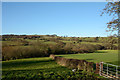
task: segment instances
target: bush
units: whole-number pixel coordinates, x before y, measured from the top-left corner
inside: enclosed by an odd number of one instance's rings
[[[49,49],[50,49],[49,53],[52,54],[64,54],[65,52],[61,45],[57,44],[55,45],[49,45]]]
[[[11,46],[3,47],[2,50],[2,56],[3,60],[17,59],[21,58],[25,58],[38,57],[42,57],[49,56],[48,52],[48,48],[46,45],[46,48],[44,44],[44,46],[40,45],[42,46],[31,46],[25,47],[15,46]]]
[[[57,42],[57,44],[46,44],[40,43],[39,41],[37,42],[32,43],[32,45],[30,46],[5,46],[2,48],[3,60],[17,59],[21,58],[25,58],[38,57],[46,57],[50,55],[51,54],[65,54],[80,53],[90,53],[96,51],[94,50],[98,50],[95,48],[95,45],[87,44],[82,44],[76,45],[72,43],[68,43],[66,44],[62,42],[58,41],[60,42]]]
[[[94,46],[96,46],[96,50],[102,50],[106,49],[105,46],[97,44]]]
[[[105,49],[117,50],[118,47],[113,44],[107,43],[104,44]]]
[[[72,49],[74,45],[72,43],[68,43],[64,46],[65,54],[69,54],[73,53]]]
[[[90,44],[80,44],[76,46],[73,46],[72,51],[73,49],[74,53],[91,53],[95,51],[96,49],[94,45]]]

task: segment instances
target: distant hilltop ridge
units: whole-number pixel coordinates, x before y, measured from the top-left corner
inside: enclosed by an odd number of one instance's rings
[[[17,35],[12,34],[8,35],[2,35],[2,38],[34,38],[47,37],[57,37],[57,35]]]
[[[5,34],[5,35],[0,35],[0,38],[25,38],[25,39],[30,39],[30,38],[42,38],[42,37],[68,37],[68,36],[58,36],[59,35],[53,34],[53,35],[16,35],[16,34]],[[90,38],[90,37],[69,37],[69,38]],[[108,36],[108,37],[117,37],[117,36]],[[93,38],[95,38],[94,36]],[[100,37],[100,36],[99,37]],[[92,37],[91,38],[92,38]],[[97,38],[97,37],[96,38]],[[102,38],[102,37],[101,37]],[[103,38],[104,38],[104,37]]]

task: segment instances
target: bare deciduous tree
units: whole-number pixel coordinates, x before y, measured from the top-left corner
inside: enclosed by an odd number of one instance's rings
[[[109,16],[113,16],[113,18],[109,23],[108,21],[107,26],[108,30],[106,31],[113,31],[111,32],[118,30],[119,25],[118,27],[119,22],[119,18],[120,8],[120,2],[108,2],[102,12],[101,16],[103,16],[103,14],[106,14],[104,13],[111,15]]]

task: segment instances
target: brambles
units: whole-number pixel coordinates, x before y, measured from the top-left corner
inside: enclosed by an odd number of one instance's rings
[[[80,71],[73,72],[70,70],[66,72],[52,72],[54,71],[48,72],[42,72],[40,71],[36,73],[32,73],[30,72],[22,74],[24,73],[20,72],[17,73],[13,74],[12,74],[7,77],[3,76],[2,80],[9,80],[7,79],[12,80],[10,79],[15,80],[22,80],[20,79],[24,80],[28,80],[32,79],[39,80],[64,80],[62,79],[67,80],[73,79],[76,80],[77,79],[78,80],[91,79],[95,79],[93,80],[98,79],[95,75],[96,74],[90,74]],[[9,75],[11,73],[10,71]],[[17,76],[14,76],[15,75]]]

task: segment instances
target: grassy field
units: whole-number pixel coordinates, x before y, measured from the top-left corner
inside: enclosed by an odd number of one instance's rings
[[[81,54],[72,54],[60,55],[56,55],[59,56],[67,58],[79,59],[83,59],[88,61],[91,62],[95,62],[95,63],[103,61],[104,62],[111,63],[117,65],[118,65],[118,51],[116,50],[100,50],[96,51],[96,53],[92,53],[86,54],[87,53]]]
[[[118,54],[115,46],[112,46],[110,43],[105,45],[103,44],[111,40],[106,40],[110,38],[98,38],[100,39],[94,38],[72,38],[65,37],[67,38],[61,37],[54,37],[42,36],[39,38],[30,38],[28,37],[27,39],[21,38],[4,38],[2,42],[2,55],[3,59],[2,63],[2,67],[3,75],[2,73],[3,80],[34,80],[45,80],[43,79],[49,80],[53,79],[55,80],[59,78],[61,80],[66,79],[66,80],[75,78],[77,79],[84,80],[89,77],[90,79],[88,80],[95,80],[93,74],[88,74],[81,71],[72,72],[72,69],[67,68],[59,65],[54,61],[48,57],[50,53],[51,54],[55,54],[58,56],[69,58],[79,59],[81,60],[82,59],[87,60],[87,61],[96,63],[101,62],[101,61],[118,65]],[[117,46],[116,42],[113,44]],[[73,54],[75,53],[81,53],[79,54]],[[35,58],[35,57],[39,57],[40,58]],[[111,49],[113,50],[108,50]],[[95,53],[90,53],[93,52]],[[57,55],[60,54],[62,55]]]
[[[2,64],[3,65],[2,68],[3,68],[2,71],[2,76],[3,80],[11,80],[9,79],[16,80],[23,80],[30,79],[28,80],[35,78],[33,79],[39,80],[43,80],[45,79],[50,80],[47,78],[53,79],[55,80],[59,78],[59,79],[63,80],[61,79],[68,78],[73,78],[77,77],[75,78],[85,77],[86,74],[84,74],[81,72],[77,72],[75,73],[71,71],[73,70],[59,65],[54,61],[48,57],[43,57],[41,58],[33,58],[19,59],[15,60],[3,61]],[[91,62],[101,62],[99,61],[109,62],[115,64],[117,64],[117,50],[100,50],[95,53],[81,54],[73,54],[59,55],[56,56],[60,56],[68,58],[83,59],[84,59]],[[93,74],[96,76],[98,75]]]
[[[56,62],[52,60],[48,57],[43,57],[45,58],[33,58],[23,59],[13,60],[7,61],[3,61],[2,66],[3,64],[2,68],[3,67],[2,77],[4,80],[12,78],[21,78],[25,79],[23,78],[29,78],[27,79],[32,78],[38,77],[36,78],[41,78],[40,73],[44,72],[43,76],[44,75],[51,72],[52,73],[57,71],[58,72],[62,72],[60,71],[65,72],[70,70],[66,68],[59,65],[55,63]]]
[[[2,72],[2,80],[34,80],[32,79],[37,80],[64,80],[62,79],[67,80],[73,78],[71,79],[75,79],[76,78],[80,80],[84,80],[85,78],[86,77],[90,79],[90,80],[94,79],[94,76],[101,78],[99,76],[95,74],[91,74],[85,73],[81,71],[72,72],[72,69],[67,68],[59,65],[57,64],[56,63],[56,62],[52,60],[48,57],[44,57],[42,58],[36,58],[20,59],[7,61],[3,61],[2,66],[3,64],[2,69],[3,67]]]

